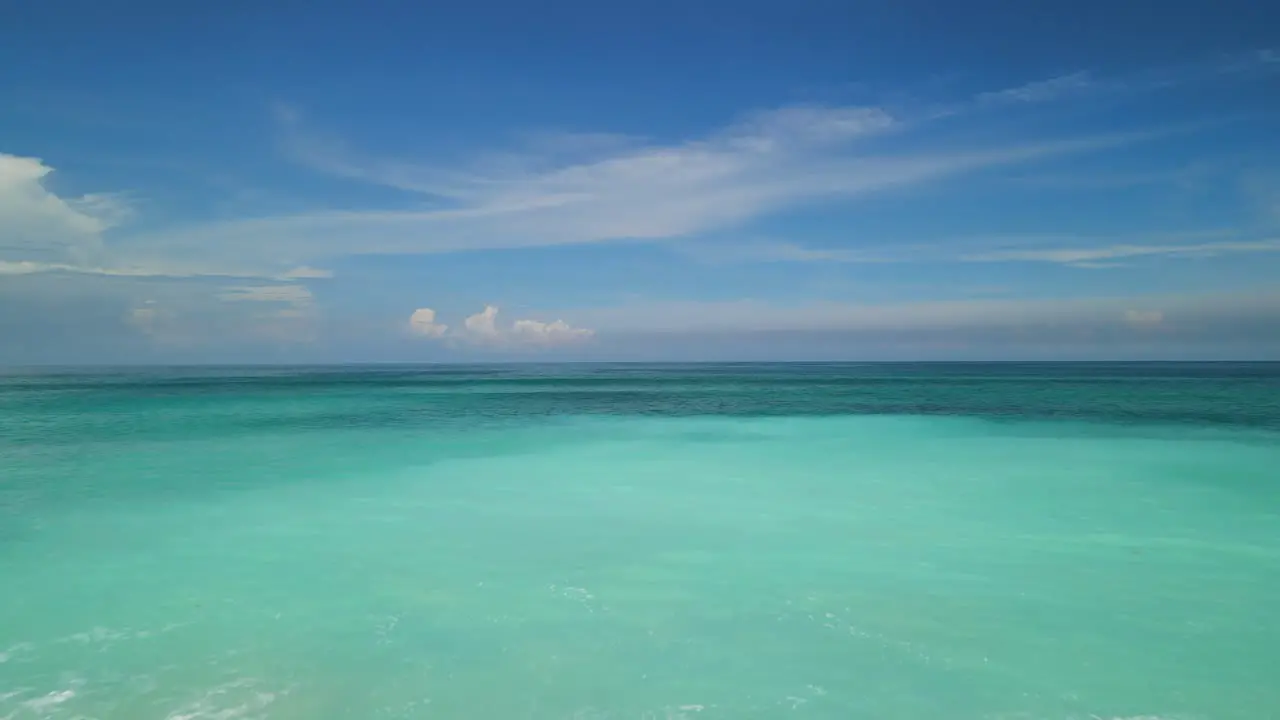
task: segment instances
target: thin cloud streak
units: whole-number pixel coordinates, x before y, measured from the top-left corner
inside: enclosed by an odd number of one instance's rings
[[[1044,262],[1074,265],[1132,258],[1162,256],[1180,258],[1199,258],[1241,253],[1280,252],[1280,238],[1246,241],[1231,241],[1176,245],[1157,245],[1123,244],[1100,247],[1036,249],[1012,249],[962,256],[962,260],[969,262]]]
[[[120,278],[168,278],[173,279],[220,278],[236,280],[252,279],[259,280],[274,280],[284,282],[303,280],[327,279],[333,277],[333,272],[304,266],[278,274],[266,272],[242,271],[213,269],[209,270],[175,268],[156,266],[124,265],[105,267],[56,262],[12,261],[0,260],[0,276],[50,274],[91,275]]]
[[[1149,71],[1109,77],[1099,76],[1089,70],[1080,70],[1051,78],[1031,81],[1021,85],[1001,90],[978,93],[967,107],[971,109],[993,108],[1015,104],[1047,103],[1077,98],[1113,94],[1134,94],[1156,91],[1254,73],[1271,73],[1280,71],[1280,52],[1273,49],[1260,49],[1213,60],[1172,66]],[[964,107],[954,109],[952,113],[963,111]]]
[[[821,248],[780,241],[755,241],[704,243],[693,243],[675,248],[693,258],[711,263],[751,262],[836,263],[854,264],[966,262],[971,263],[1034,262],[1056,263],[1082,267],[1117,267],[1121,264],[1106,261],[1162,256],[1183,259],[1204,258],[1232,254],[1280,252],[1280,238],[1252,240],[1232,239],[1193,243],[1161,243],[1115,242],[1118,238],[1063,236],[1004,237],[951,238],[923,243],[886,243],[882,237],[874,249]],[[1166,240],[1228,237],[1237,234],[1228,230],[1174,233],[1162,236]],[[972,252],[959,252],[964,247],[991,248]],[[1111,244],[1098,244],[1108,239],[1112,240]]]
[[[748,263],[882,263],[901,262],[898,258],[854,249],[809,247],[790,242],[745,240],[732,242],[702,242],[674,243],[672,247],[676,251],[690,258],[709,264]]]
[[[981,93],[975,97],[974,102],[978,107],[995,106],[1011,103],[1029,103],[1053,101],[1117,86],[1114,81],[1101,81],[1096,79],[1088,72],[1083,71],[1044,80],[1035,81],[1019,86],[998,91]]]

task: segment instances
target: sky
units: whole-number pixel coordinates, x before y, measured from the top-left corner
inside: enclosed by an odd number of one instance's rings
[[[502,361],[1280,359],[1280,4],[1251,1],[755,0],[328,2],[222,0],[217,3],[45,0],[0,6],[0,364],[439,362]]]

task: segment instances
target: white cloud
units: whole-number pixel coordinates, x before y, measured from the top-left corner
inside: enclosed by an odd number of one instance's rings
[[[0,153],[0,260],[66,263],[90,260],[101,250],[101,237],[104,232],[127,219],[132,211],[120,195],[94,194],[77,197],[63,198],[48,189],[44,182],[53,170],[39,159]]]
[[[81,267],[65,263],[53,263],[24,260],[10,261],[0,260],[0,275],[26,275],[50,272],[66,272],[79,273],[83,271]],[[92,275],[101,273],[88,273]]]
[[[499,308],[488,304],[482,311],[465,318],[462,329],[450,330],[446,325],[438,323],[435,311],[429,308],[420,308],[411,315],[409,322],[410,332],[423,337],[446,340],[458,345],[482,346],[491,349],[519,350],[548,348],[569,345],[584,341],[594,336],[593,330],[571,326],[562,320],[547,322],[530,319],[516,319],[507,327],[498,322]]]
[[[732,242],[691,242],[675,246],[678,251],[697,260],[714,263],[752,262],[829,263],[879,263],[896,262],[900,259],[886,254],[843,248],[817,248],[801,246],[795,243],[765,240],[744,240]]]
[[[218,276],[304,281],[332,275],[316,266],[332,259],[361,254],[411,254],[636,240],[679,239],[737,227],[761,217],[810,204],[854,197],[985,169],[1114,146],[1143,137],[1132,135],[1018,143],[922,153],[887,152],[876,141],[886,135],[919,131],[921,122],[900,120],[878,107],[791,106],[753,113],[699,138],[660,143],[599,133],[536,137],[524,153],[482,154],[457,167],[363,158],[347,150],[343,141],[322,136],[304,126],[296,108],[276,108],[287,155],[324,173],[405,190],[430,201],[429,206],[402,210],[367,209],[302,213],[196,224],[143,233],[114,232],[106,245],[102,233],[125,216],[110,195],[90,195],[69,203],[45,192],[39,180],[50,170],[38,161],[8,156],[12,181],[57,208],[68,236],[93,251],[49,257],[19,257],[0,252],[7,273],[67,272],[141,276]]]
[[[1211,295],[1134,296],[1032,300],[1018,298],[943,300],[875,304],[820,302],[785,304],[748,300],[717,302],[655,302],[582,309],[565,314],[580,323],[609,328],[610,333],[743,333],[797,331],[842,332],[925,332],[1015,330],[1020,328],[1111,327],[1160,324],[1173,325],[1188,319],[1270,317],[1280,320],[1280,294],[1272,292]]]
[[[436,322],[436,312],[430,308],[419,308],[413,312],[409,320],[409,331],[413,334],[430,338],[441,338],[447,331],[449,326]]]
[[[238,272],[211,268],[203,270],[197,268],[167,267],[159,264],[143,265],[124,265],[104,266],[58,262],[45,262],[26,260],[0,260],[0,275],[32,275],[54,273],[78,275],[90,275],[120,278],[162,278],[185,279],[208,278],[230,278],[287,281],[332,278],[332,272],[313,268],[298,268],[279,275],[246,271]]]
[[[299,285],[275,285],[273,286],[236,286],[224,288],[218,295],[219,299],[230,302],[255,302],[278,303],[300,307],[309,306],[314,298],[309,289]]]
[[[152,287],[163,291],[163,296],[138,300],[124,311],[124,323],[143,333],[155,347],[211,350],[228,344],[257,343],[291,346],[316,340],[318,318],[311,293],[304,287],[297,285],[230,286],[218,287],[203,283],[186,282]]]
[[[1097,89],[1108,85],[1096,80],[1087,72],[1077,72],[1045,80],[1035,81],[1019,86],[998,91],[982,93],[975,98],[978,105],[995,105],[1009,103],[1047,102]]]
[[[487,304],[482,311],[466,318],[464,322],[465,331],[459,339],[468,343],[511,348],[542,348],[572,344],[591,338],[594,334],[593,330],[574,327],[561,320],[546,322],[529,319],[517,319],[509,326],[501,326],[498,322],[499,308]]]
[[[1044,262],[1064,264],[1082,268],[1110,268],[1123,266],[1119,261],[1143,257],[1163,257],[1191,259],[1233,254],[1280,252],[1280,238],[1240,239],[1238,233],[1228,230],[1148,234],[1140,237],[1152,242],[1132,242],[1140,236],[1034,236],[951,238],[920,243],[885,242],[882,238],[876,251],[841,248],[812,248],[793,243],[767,240],[747,240],[731,242],[693,242],[677,248],[686,255],[711,262],[828,262],[833,263],[978,262]],[[1235,239],[1205,240],[1209,238],[1229,238],[1235,234]]]
[[[464,327],[469,334],[477,338],[485,339],[498,337],[499,331],[496,325],[496,319],[498,312],[498,307],[487,304],[481,312],[467,317],[464,321]]]
[[[1240,253],[1280,252],[1280,239],[1263,239],[1259,240],[1241,240],[1184,244],[1120,244],[1098,247],[1010,249],[967,255],[961,259],[973,262],[1001,262],[1005,261],[1046,262],[1075,265],[1083,267],[1104,267],[1113,266],[1105,261],[1154,256],[1163,256],[1179,258],[1198,258]]]
[[[1151,327],[1161,324],[1164,320],[1164,312],[1156,310],[1144,310],[1130,309],[1125,311],[1124,316],[1125,321],[1131,325],[1139,327]]]
[[[593,336],[595,331],[589,329],[572,327],[560,319],[549,323],[526,319],[515,321],[510,332],[513,337],[517,338],[520,342],[540,346],[550,346],[567,344],[584,340]]]
[[[1230,57],[1163,67],[1119,76],[1100,77],[1089,71],[1079,71],[1047,79],[1031,81],[1019,86],[980,94],[974,97],[973,105],[977,107],[993,107],[1022,103],[1046,103],[1075,97],[1103,95],[1109,93],[1136,93],[1156,91],[1201,83],[1218,81],[1226,75],[1252,73],[1268,73],[1275,70],[1279,54],[1272,48],[1241,53]]]
[[[751,220],[811,203],[853,197],[989,168],[1111,147],[1142,137],[1129,135],[1015,144],[977,149],[910,154],[877,151],[872,141],[900,126],[879,108],[792,107],[757,113],[702,138],[667,144],[583,143],[574,155],[595,155],[566,164],[547,164],[557,158],[537,155],[499,161],[481,159],[458,170],[350,158],[331,144],[306,143],[289,151],[316,169],[419,193],[447,206],[427,209],[330,211],[197,225],[123,239],[118,246],[119,257],[158,259],[279,276],[288,268],[356,254],[410,254],[635,240],[679,239],[740,226]]]
[[[334,274],[329,270],[321,269],[303,265],[292,269],[279,276],[279,279],[325,279],[332,278]]]
[[[139,327],[173,326],[192,338],[214,341],[203,328],[314,318],[313,300],[304,283],[333,276],[328,261],[359,254],[408,254],[642,240],[687,241],[710,232],[734,231],[757,219],[821,202],[841,201],[979,171],[1108,148],[1151,136],[1136,134],[1043,141],[1012,138],[991,146],[911,144],[916,137],[932,141],[925,117],[897,117],[878,107],[798,107],[765,110],[687,138],[654,140],[601,133],[538,135],[520,152],[485,153],[455,165],[363,158],[339,140],[308,131],[296,110],[280,109],[284,148],[291,157],[325,173],[403,190],[419,202],[408,209],[362,209],[281,214],[140,231],[127,224],[134,211],[124,195],[54,191],[50,167],[40,159],[0,154],[0,275],[9,289],[40,287],[81,298],[89,287],[115,298],[109,318]],[[553,321],[522,318],[506,324],[491,307],[449,328],[427,307],[408,321],[418,336],[502,347],[536,347],[581,341],[592,336],[591,326],[615,330],[610,312],[596,308],[552,314]],[[729,327],[817,327],[926,326],[943,316],[1000,318],[1026,311],[1008,306],[854,307],[818,304],[795,311],[751,303],[723,310]],[[955,245],[925,251],[940,260],[1056,262],[1088,267],[1139,256],[1187,257],[1276,250],[1276,240],[1165,241],[1150,236],[1145,243],[1095,238],[1094,247],[1001,248],[962,256]],[[740,248],[753,259],[795,262],[881,262],[922,258],[895,244],[883,258],[845,249],[808,248],[798,244],[759,242]],[[1079,73],[969,99],[967,108],[1045,101],[1121,84]],[[685,318],[679,309],[652,324],[688,325],[706,317],[702,308]],[[1139,304],[1097,310],[1113,324]],[[1161,312],[1161,325],[1173,323],[1179,315],[1159,308],[1140,312]],[[1274,54],[1259,53],[1253,62],[1274,64]]]
[[[163,250],[156,252],[130,253],[117,242],[107,242],[107,235],[134,217],[135,211],[122,194],[97,193],[65,198],[50,190],[45,183],[54,170],[39,159],[0,153],[0,275],[32,275],[52,273],[131,278],[188,278],[224,276],[284,280],[331,278],[332,272],[304,265],[282,271],[245,268],[247,263],[221,261],[214,263],[193,262],[187,253]]]
[[[146,299],[141,306],[130,309],[126,316],[126,322],[136,328],[147,333],[151,333],[161,315],[161,311],[156,305],[155,299]]]
[[[930,117],[895,117],[880,107],[783,107],[754,113],[697,137],[660,143],[599,132],[534,136],[523,152],[483,153],[459,165],[367,158],[307,126],[299,110],[282,104],[275,108],[286,155],[323,173],[404,190],[430,202],[419,208],[305,212],[190,225],[141,234],[115,231],[105,247],[102,235],[130,215],[129,207],[117,195],[95,194],[61,199],[42,184],[50,169],[37,159],[0,155],[0,259],[7,274],[47,272],[188,277],[211,275],[298,280],[330,276],[317,262],[358,254],[409,254],[649,239],[676,239],[738,227],[757,218],[819,202],[849,198],[985,169],[1106,148],[1144,137],[1135,135],[1008,143],[1003,145],[912,153],[885,150],[881,137],[921,132]],[[1193,64],[1144,75],[1100,79],[1084,71],[975,96],[966,108],[1048,101],[1080,92],[1111,88],[1162,87],[1245,70],[1274,68],[1274,51],[1263,50],[1221,62]],[[45,254],[17,253],[12,248],[33,243]],[[790,247],[791,259],[819,255]]]

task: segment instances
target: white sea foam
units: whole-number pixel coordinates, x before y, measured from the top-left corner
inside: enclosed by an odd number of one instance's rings
[[[263,683],[251,678],[241,678],[211,688],[202,693],[200,697],[184,704],[172,710],[165,716],[165,720],[240,720],[246,718],[266,717],[263,711],[277,700],[285,691],[274,690],[270,691],[260,689]]]
[[[65,689],[47,693],[46,695],[28,700],[21,703],[22,707],[37,713],[44,713],[54,707],[70,700],[76,696],[75,690],[71,689]]]
[[[35,649],[36,645],[30,642],[21,642],[11,645],[0,653],[0,663],[4,663],[29,653]]]

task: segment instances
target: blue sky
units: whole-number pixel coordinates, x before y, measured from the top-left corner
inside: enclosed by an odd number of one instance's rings
[[[1263,2],[975,2],[859,0],[811,2],[229,2],[201,4],[46,0],[0,11],[0,363],[439,361],[504,360],[1280,358],[1280,7]]]

